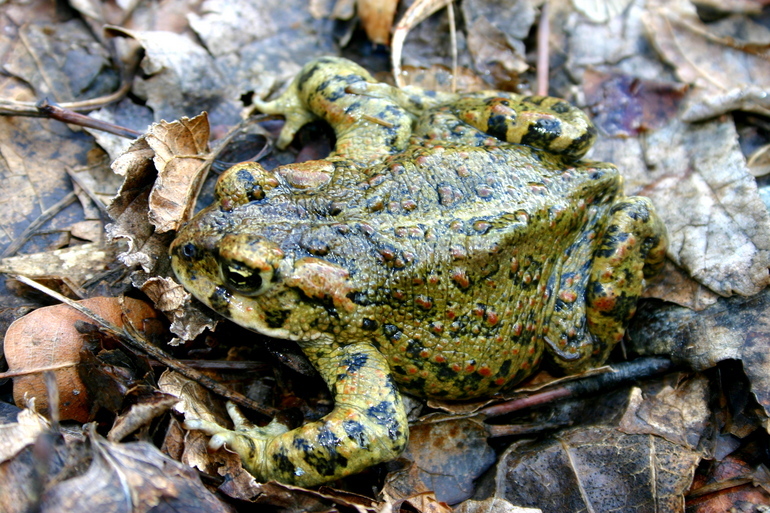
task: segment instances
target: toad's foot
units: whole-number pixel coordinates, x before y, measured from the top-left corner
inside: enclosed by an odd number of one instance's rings
[[[289,431],[287,427],[276,420],[271,421],[266,427],[257,427],[250,423],[243,415],[234,403],[228,401],[226,406],[229,415],[233,422],[235,429],[230,430],[216,423],[194,418],[185,419],[184,427],[189,430],[198,430],[212,436],[208,444],[210,450],[218,450],[224,447],[236,453],[245,461],[263,461],[268,442],[280,435]]]
[[[306,64],[284,93],[274,100],[267,102],[255,100],[254,107],[263,113],[283,115],[287,119],[276,144],[280,148],[286,148],[302,126],[317,119],[323,119],[334,129],[337,140],[333,155],[352,158],[359,161],[366,162],[403,150],[408,143],[412,130],[412,118],[405,110],[398,107],[390,100],[363,96],[357,93],[357,88],[363,88],[362,84],[375,81],[367,71],[349,60],[335,57],[322,57]]]

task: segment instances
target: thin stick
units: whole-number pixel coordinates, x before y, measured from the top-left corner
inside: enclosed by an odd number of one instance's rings
[[[545,0],[541,8],[539,25],[537,35],[537,68],[536,72],[537,82],[537,94],[543,96],[548,95],[549,83],[549,37],[550,33],[549,26],[549,1]]]
[[[139,137],[143,133],[128,128],[92,118],[69,109],[64,108],[49,103],[46,98],[37,104],[37,109],[48,117],[63,122],[99,130],[127,138],[132,139]]]
[[[65,208],[75,201],[78,198],[73,190],[55,204],[44,211],[32,222],[27,226],[20,236],[15,239],[0,255],[3,258],[8,257],[13,255],[28,241],[32,234],[44,224]]]

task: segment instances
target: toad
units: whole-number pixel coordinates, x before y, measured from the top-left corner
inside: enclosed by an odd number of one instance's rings
[[[296,341],[328,385],[336,402],[331,414],[292,430],[274,421],[263,428],[249,425],[234,407],[228,407],[236,429],[189,418],[185,425],[212,435],[211,447],[227,447],[239,454],[246,469],[259,479],[309,486],[343,477],[397,456],[407,444],[408,426],[400,393],[447,400],[464,400],[493,394],[527,378],[545,354],[569,373],[601,364],[622,337],[647,279],[662,267],[667,243],[666,231],[647,198],[624,196],[621,176],[613,164],[581,161],[597,133],[584,113],[560,99],[495,92],[448,94],[409,88],[401,90],[375,81],[365,70],[348,60],[328,57],[307,64],[282,96],[271,102],[256,102],[262,112],[286,116],[278,146],[286,146],[304,123],[320,118],[329,123],[337,135],[334,151],[324,159],[281,166],[269,172],[257,163],[237,164],[218,178],[215,202],[182,227],[171,247],[172,266],[179,280],[198,300],[244,327],[274,338]]]

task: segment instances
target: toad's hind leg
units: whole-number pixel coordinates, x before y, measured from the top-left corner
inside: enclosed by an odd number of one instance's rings
[[[284,483],[307,487],[334,480],[361,471],[370,466],[395,458],[405,448],[408,438],[408,428],[405,411],[384,356],[370,344],[365,342],[335,347],[326,341],[303,345],[303,350],[331,388],[335,402],[334,411],[318,421],[311,422],[291,431],[274,422],[263,428],[254,428],[239,420],[239,415],[231,413],[236,423],[236,430],[228,430],[215,424],[194,419],[185,423],[189,429],[198,429],[214,436],[210,444],[214,449],[225,445],[241,457],[244,467],[260,481],[277,480]]]
[[[549,289],[556,291],[554,298],[555,303],[544,340],[555,362],[568,373],[578,372],[603,364],[612,349],[623,338],[628,322],[633,315],[646,278],[652,277],[663,265],[667,243],[666,229],[654,211],[650,200],[642,197],[629,197],[617,202],[611,209],[607,226],[601,231],[597,225],[585,231],[580,239],[569,250],[570,257],[562,270],[550,279],[555,283],[549,283]],[[597,234],[603,232],[597,246],[590,243]]]

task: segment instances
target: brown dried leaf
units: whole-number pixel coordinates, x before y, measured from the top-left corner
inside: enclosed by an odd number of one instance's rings
[[[178,398],[171,395],[159,393],[154,393],[141,398],[137,403],[132,405],[127,412],[118,416],[108,434],[107,438],[112,442],[117,442],[121,440],[138,429],[149,425],[152,420],[165,413],[178,402]]]
[[[759,294],[749,298],[738,297],[720,300],[717,304],[697,313],[675,306],[665,306],[654,311],[643,310],[633,321],[635,336],[629,343],[629,348],[639,354],[669,354],[674,361],[683,363],[697,370],[703,370],[713,367],[720,361],[734,359],[741,361],[751,384],[751,390],[764,410],[766,416],[770,418],[770,360],[767,349],[770,338],[770,292],[766,289]],[[641,331],[638,326],[645,326]]]
[[[688,120],[703,119],[731,110],[735,107],[734,95],[743,96],[740,108],[766,115],[770,112],[770,104],[762,91],[770,88],[770,30],[746,17],[736,15],[708,25],[700,20],[694,6],[687,0],[656,0],[649,3],[649,7],[643,18],[649,39],[662,57],[675,68],[677,74],[683,82],[694,84],[705,93],[694,101],[708,101],[711,106],[699,114],[689,114]],[[750,88],[760,93],[747,96],[739,91]],[[752,95],[759,103],[751,101]]]
[[[695,279],[721,295],[728,296],[734,294],[749,295],[756,294],[770,283],[770,216],[759,196],[754,178],[749,172],[739,144],[734,124],[731,120],[718,120],[695,125],[684,125],[677,121],[647,136],[646,162],[652,169],[666,172],[664,177],[645,192],[654,202],[669,231],[669,256]]]
[[[684,512],[683,495],[690,485],[695,468],[701,456],[684,447],[652,435],[626,435],[611,427],[592,427],[563,431],[552,439],[539,442],[522,442],[514,444],[501,456],[497,471],[495,495],[517,505],[541,507],[545,511],[625,511],[642,510],[676,512]]]
[[[129,250],[119,256],[122,262],[129,267],[139,263],[148,274],[153,271],[159,262],[165,262],[170,235],[163,233],[177,228],[185,216],[191,215],[200,185],[211,163],[206,153],[209,133],[207,117],[205,113],[191,119],[185,118],[170,123],[162,121],[151,126],[147,133],[135,141],[124,154],[115,161],[112,166],[115,172],[127,176],[118,196],[109,207],[109,213],[116,222],[106,228],[111,239],[125,238],[128,242]]]
[[[455,504],[472,497],[474,490],[474,481],[495,462],[495,454],[487,442],[488,433],[482,422],[472,419],[435,417],[426,419],[416,424],[410,425],[410,441],[401,459],[412,462],[407,469],[389,477],[384,491],[391,499],[403,499],[419,491],[433,490],[437,500],[451,504]]]
[[[454,513],[542,513],[542,509],[530,508],[526,508],[515,506],[503,499],[494,497],[481,501],[469,500],[462,503],[454,508]]]
[[[94,391],[82,378],[80,366],[85,356],[84,346],[89,340],[88,336],[79,332],[76,326],[77,321],[92,323],[91,319],[66,305],[55,305],[36,310],[16,321],[9,328],[4,339],[4,354],[11,372],[25,374],[14,378],[14,401],[20,406],[30,397],[34,397],[39,410],[45,412],[48,408],[47,392],[43,374],[44,370],[53,370],[59,394],[60,418],[88,422],[102,404],[94,397],[102,391],[103,386]],[[123,326],[124,316],[135,326],[141,329],[146,320],[156,318],[157,314],[147,303],[129,298],[112,298],[96,297],[79,302],[113,324]],[[93,376],[99,372],[100,362],[88,359],[86,374]]]
[[[389,43],[391,30],[396,10],[398,4],[398,0],[357,0],[357,10],[358,14],[368,38],[375,44],[387,45]]]
[[[41,433],[48,429],[49,425],[47,420],[39,414],[30,409],[23,409],[18,415],[15,423],[0,424],[0,464],[12,458],[25,447],[33,443]]]
[[[213,332],[220,321],[220,319],[208,309],[196,302],[192,302],[192,296],[174,279],[166,277],[155,277],[145,281],[140,288],[154,303],[158,309],[166,314],[173,321],[169,329],[183,341],[192,340],[207,329]]]
[[[532,2],[522,2],[506,0],[505,2],[463,2],[462,9],[466,24],[468,50],[472,56],[475,69],[483,76],[488,76],[494,87],[512,90],[519,82],[518,76],[529,68],[525,55],[526,51],[523,41],[528,35],[535,20],[536,12]]]
[[[92,431],[90,439],[94,457],[86,473],[55,485],[46,491],[42,498],[41,512],[67,511],[133,512],[144,511],[226,512],[234,511],[204,487],[195,471],[167,457],[151,444],[143,442],[113,444]]]
[[[711,411],[708,407],[708,398],[709,388],[708,381],[702,374],[675,387],[667,387],[645,400],[639,387],[632,389],[630,403],[619,424],[619,430],[631,434],[651,434],[665,438],[671,442],[694,450],[698,448],[711,416]]]
[[[6,273],[23,275],[32,278],[65,278],[77,285],[81,285],[95,276],[99,272],[107,269],[114,261],[118,249],[114,245],[94,244],[83,244],[58,250],[24,255],[0,259],[0,273]]]
[[[647,284],[642,297],[665,299],[665,300],[696,311],[702,310],[714,304],[720,296],[691,278],[682,270],[676,266],[669,260],[667,260],[659,276]]]
[[[159,233],[178,229],[179,225],[190,218],[202,182],[205,177],[211,163],[208,150],[209,126],[206,112],[191,119],[183,118],[176,122],[168,123],[162,121],[152,126],[145,135],[148,144],[154,152],[154,162],[158,175],[149,198],[150,211],[148,217]]]

